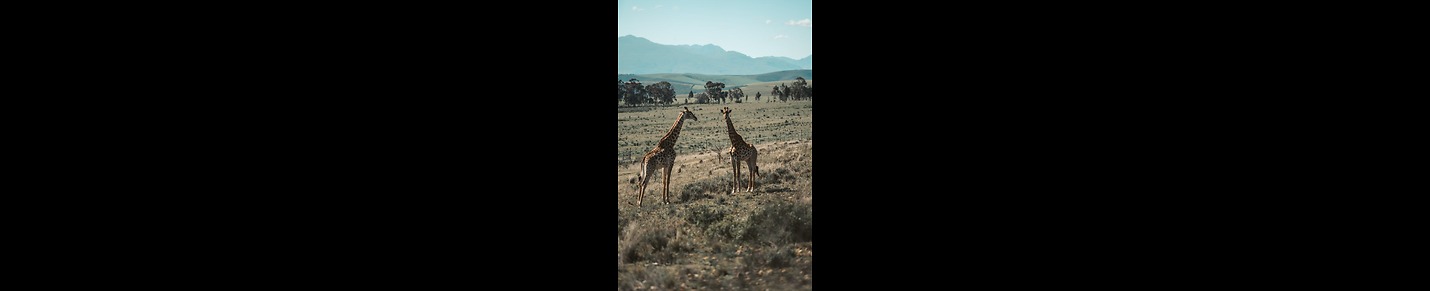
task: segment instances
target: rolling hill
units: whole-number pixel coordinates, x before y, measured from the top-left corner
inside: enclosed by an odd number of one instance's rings
[[[812,70],[790,70],[751,75],[717,75],[695,74],[675,74],[671,73],[657,74],[618,74],[618,80],[628,80],[634,78],[640,80],[642,84],[651,84],[663,81],[670,82],[680,96],[688,95],[692,91],[699,93],[704,91],[703,87],[706,81],[720,82],[725,83],[727,89],[755,85],[767,92],[771,83],[777,85],[782,82],[789,82],[800,76],[813,83]],[[748,89],[743,89],[749,94],[754,94]]]
[[[667,45],[654,43],[644,38],[629,35],[618,37],[618,74],[629,74],[685,73],[719,75],[747,75],[778,71],[812,69],[812,56],[796,60],[788,57],[765,57],[753,58],[736,51],[727,51],[717,45]]]

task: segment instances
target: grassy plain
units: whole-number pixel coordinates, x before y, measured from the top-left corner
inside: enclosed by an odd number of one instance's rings
[[[812,274],[812,101],[768,102],[620,108],[618,115],[618,230],[619,290],[735,289],[750,290],[811,290]],[[682,106],[689,107],[700,120],[686,121],[675,147],[678,155],[670,183],[670,205],[663,204],[661,199],[662,177],[659,170],[648,186],[642,207],[633,205],[637,198],[636,178],[642,156],[669,130]],[[736,131],[758,149],[760,174],[756,191],[731,193],[732,170],[726,150],[731,145],[719,110],[723,106],[734,110],[731,115]],[[742,166],[741,175],[750,170]]]

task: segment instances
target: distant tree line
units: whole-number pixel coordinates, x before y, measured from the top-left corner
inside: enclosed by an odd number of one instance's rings
[[[780,101],[799,100],[812,100],[812,85],[808,83],[803,77],[797,77],[794,81],[792,87],[782,82],[779,86],[775,86],[770,93],[772,97],[767,100],[775,102],[776,98]]]
[[[618,80],[618,103],[627,106],[652,105],[666,105],[674,103],[676,93],[669,82],[663,81],[649,85],[642,84],[638,79],[633,79],[622,81]],[[721,82],[707,81],[704,85],[704,92],[697,94],[692,90],[688,92],[685,103],[690,103],[690,99],[695,99],[695,103],[703,104],[714,103],[742,103],[747,96],[742,88],[738,87],[726,90],[726,84]],[[804,100],[812,99],[812,86],[803,77],[798,77],[789,85],[782,83],[771,90],[768,101],[775,101]],[[757,102],[762,96],[760,92],[755,92],[754,98]]]
[[[637,79],[633,78],[627,81],[618,81],[619,85],[619,96],[618,101],[630,106],[650,104],[670,104],[674,102],[675,92],[669,82],[663,81],[649,85],[644,85]]]

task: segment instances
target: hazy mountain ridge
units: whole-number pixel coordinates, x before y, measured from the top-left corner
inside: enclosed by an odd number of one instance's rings
[[[782,71],[808,69],[812,68],[811,56],[796,60],[788,57],[767,57],[753,58],[737,51],[727,51],[717,45],[665,45],[652,42],[644,38],[628,35],[618,37],[618,74],[687,73],[717,75],[751,75]]]
[[[782,66],[793,66],[805,69],[812,69],[812,55],[801,59],[794,59],[786,57],[763,57],[755,58],[756,61]]]

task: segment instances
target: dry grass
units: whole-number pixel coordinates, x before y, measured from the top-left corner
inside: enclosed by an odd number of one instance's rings
[[[749,103],[705,104],[680,104],[671,106],[620,108],[618,115],[618,160],[627,163],[639,162],[643,155],[654,147],[672,126],[681,107],[687,107],[697,114],[698,121],[686,120],[675,148],[679,155],[696,155],[727,149],[730,145],[725,123],[721,119],[720,108],[729,107],[733,110],[732,115],[737,132],[749,143],[754,144],[811,139],[812,101],[800,101],[765,103],[764,101]]]
[[[727,104],[718,106],[702,105],[704,110],[697,111],[700,121],[688,124],[678,143],[677,173],[672,174],[670,206],[660,203],[660,173],[653,177],[643,206],[627,205],[636,201],[633,179],[640,166],[629,163],[618,165],[618,253],[620,290],[740,289],[811,290],[812,273],[812,206],[811,177],[812,142],[809,138],[810,101],[771,104],[755,103]],[[719,155],[713,150],[730,147],[718,109],[727,106],[735,110],[733,117],[738,131],[759,150],[761,174],[757,191],[730,193],[732,175],[727,156]],[[674,121],[673,108],[658,108],[648,111],[621,113],[622,141],[638,142],[660,138]],[[642,154],[650,146],[636,146]]]

